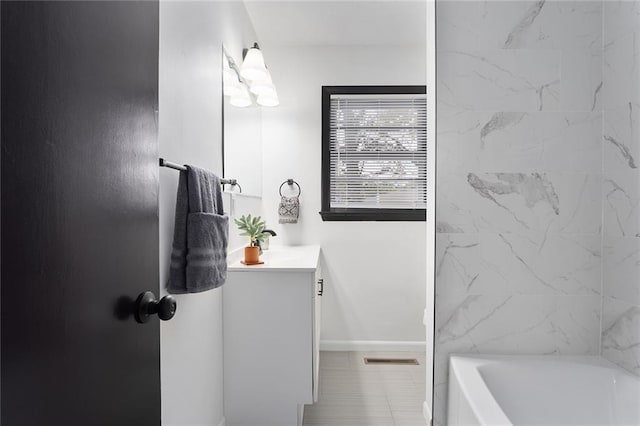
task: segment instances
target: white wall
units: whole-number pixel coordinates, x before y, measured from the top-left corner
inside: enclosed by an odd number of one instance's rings
[[[242,48],[251,45],[255,37],[243,4],[239,2],[162,2],[160,4],[159,156],[175,162],[196,164],[221,174],[222,165],[221,142],[222,97],[221,88],[221,67],[222,43],[235,57],[240,57]],[[176,296],[178,307],[175,319],[161,324],[162,423],[166,426],[217,426],[223,417],[222,372],[222,322],[221,288],[203,293]],[[172,238],[178,172],[163,168],[160,172],[160,269],[161,288],[166,287]]]
[[[321,208],[321,85],[403,85],[426,84],[426,59],[425,46],[399,47],[362,47],[358,46],[326,47],[269,47],[264,49],[265,59],[277,86],[281,103],[279,107],[263,110],[263,209],[269,225],[279,234],[271,244],[321,244],[324,257],[325,294],[323,304],[322,339],[327,347],[327,341],[350,344],[357,341],[390,342],[424,342],[425,333],[422,321],[425,299],[426,265],[425,222],[322,222],[318,213]],[[289,177],[294,178],[302,187],[300,222],[294,225],[277,224],[278,186]]]

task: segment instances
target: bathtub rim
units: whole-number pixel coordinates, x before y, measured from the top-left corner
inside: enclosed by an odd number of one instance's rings
[[[480,367],[485,365],[511,361],[549,361],[553,360],[610,369],[615,373],[624,375],[636,380],[640,380],[637,376],[599,355],[566,355],[490,354],[452,353],[449,357],[449,380],[454,374],[459,389],[479,420],[484,424],[500,426],[513,426],[512,422],[505,413],[482,377]],[[461,378],[466,375],[466,380]]]
[[[480,373],[479,366],[486,364],[487,359],[472,358],[464,354],[451,354],[449,360],[449,376],[454,375],[460,392],[464,395],[465,399],[472,409],[476,417],[484,424],[500,426],[513,426],[488,387]]]

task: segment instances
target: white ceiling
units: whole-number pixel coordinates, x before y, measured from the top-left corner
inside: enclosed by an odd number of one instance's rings
[[[285,1],[258,0],[244,0],[245,5],[259,40],[265,46],[379,46],[422,45],[426,44],[426,1],[381,0],[373,1],[348,0],[344,1],[293,0]]]

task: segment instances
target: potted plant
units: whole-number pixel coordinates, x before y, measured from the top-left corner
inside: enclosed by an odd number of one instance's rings
[[[250,240],[250,245],[244,248],[244,263],[248,265],[261,263],[259,259],[260,249],[259,242],[264,242],[270,233],[264,232],[265,223],[260,216],[256,217],[252,217],[250,214],[246,216],[243,215],[240,219],[234,219],[234,221],[240,231],[242,231],[241,236],[248,236]]]

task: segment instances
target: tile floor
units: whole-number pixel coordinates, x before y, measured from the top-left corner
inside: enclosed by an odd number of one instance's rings
[[[319,390],[318,403],[305,406],[303,425],[312,426],[425,426],[426,422],[422,414],[422,406],[425,396],[425,355],[420,353],[364,352],[320,352]],[[364,356],[376,357],[416,358],[420,365],[364,365]]]

